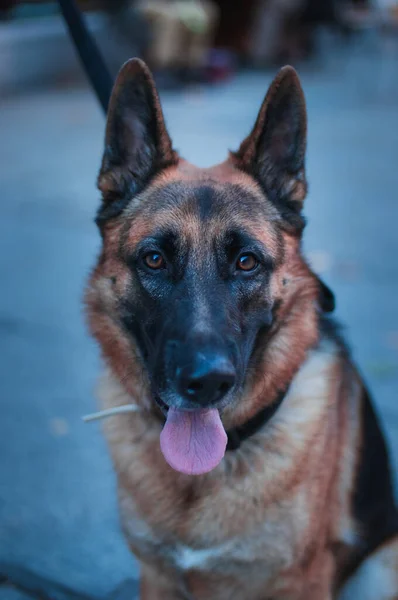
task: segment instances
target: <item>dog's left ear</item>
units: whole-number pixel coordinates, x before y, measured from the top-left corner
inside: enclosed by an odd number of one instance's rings
[[[269,199],[279,208],[282,215],[287,221],[300,221],[298,219],[307,190],[305,174],[305,158],[307,121],[304,94],[297,74],[293,67],[287,66],[282,69],[272,83],[262,105],[252,132],[242,143],[239,149],[233,156],[239,168],[251,174],[261,185]]]

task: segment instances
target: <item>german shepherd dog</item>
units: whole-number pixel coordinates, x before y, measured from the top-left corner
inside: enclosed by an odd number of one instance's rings
[[[307,187],[305,174],[306,108],[300,83],[294,68],[284,67],[271,84],[251,133],[223,164],[201,170],[182,159],[172,147],[151,73],[142,61],[133,58],[123,66],[116,81],[109,106],[104,153],[98,183],[103,199],[97,218],[103,242],[99,260],[91,276],[85,300],[91,331],[99,343],[107,366],[98,391],[105,409],[135,403],[137,412],[114,416],[106,420],[105,429],[117,476],[121,521],[128,543],[141,565],[140,596],[142,600],[398,600],[398,523],[386,447],[366,389],[332,320],[326,313],[333,299],[302,257],[301,238],[305,222],[302,210]]]

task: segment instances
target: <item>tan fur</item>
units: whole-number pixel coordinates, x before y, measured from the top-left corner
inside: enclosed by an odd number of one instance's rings
[[[165,464],[159,448],[160,425],[158,419],[149,413],[117,416],[106,422],[105,429],[118,475],[122,520],[127,537],[135,553],[145,562],[155,561],[160,569],[182,585],[186,580],[195,598],[262,598],[264,588],[275,597],[304,598],[305,590],[318,584],[320,570],[325,570],[326,587],[334,574],[330,564],[332,560],[327,545],[329,532],[341,517],[341,505],[334,512],[325,511],[325,505],[331,502],[330,491],[344,467],[336,468],[340,445],[345,441],[340,437],[336,393],[339,367],[334,348],[326,346],[312,352],[296,377],[287,398],[268,428],[255,436],[238,452],[227,455],[215,471],[197,479],[178,474]],[[132,400],[109,372],[99,387],[103,405],[109,408]],[[209,550],[209,557],[199,555],[197,566],[185,572],[179,559],[184,548],[195,550]],[[200,593],[192,590],[196,585],[205,588],[206,572],[217,572],[218,593],[212,582],[214,575],[209,573],[210,581],[207,592]],[[242,596],[249,579],[253,595]],[[267,564],[267,570],[257,567],[262,563]],[[227,596],[225,589],[227,579],[230,583]],[[137,388],[135,402],[142,392]],[[347,503],[347,497],[343,497],[340,504]],[[278,589],[283,579],[283,590]]]

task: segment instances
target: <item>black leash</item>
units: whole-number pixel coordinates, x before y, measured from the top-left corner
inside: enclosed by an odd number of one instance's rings
[[[242,425],[227,431],[228,442],[227,443],[227,451],[233,451],[238,449],[244,441],[259,431],[263,426],[269,422],[281,405],[287,394],[289,389],[289,385],[287,388],[280,392],[272,404],[267,406]]]
[[[113,85],[113,79],[95,42],[89,31],[79,8],[74,0],[59,0],[59,5],[64,18],[85,71],[93,87],[97,97],[106,115]]]

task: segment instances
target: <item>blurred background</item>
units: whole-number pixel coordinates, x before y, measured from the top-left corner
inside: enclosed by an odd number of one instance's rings
[[[137,569],[119,530],[114,476],[99,425],[82,423],[81,416],[95,409],[94,385],[100,369],[98,350],[86,332],[81,301],[85,281],[99,248],[99,236],[93,221],[99,199],[95,181],[101,158],[105,118],[79,63],[56,2],[0,0],[0,272],[2,284],[0,298],[0,600],[135,599]],[[342,321],[357,361],[373,393],[391,451],[394,470],[398,472],[398,259],[398,2],[393,0],[339,2],[330,0],[80,0],[79,5],[113,76],[127,58],[138,55],[148,60],[158,83],[168,125],[175,143],[184,157],[203,167],[224,159],[228,148],[235,149],[251,127],[268,86],[278,67],[290,62],[299,70],[308,102],[309,132],[308,172],[311,190],[305,207],[309,222],[305,235],[305,249],[311,263],[337,294],[337,317]]]

